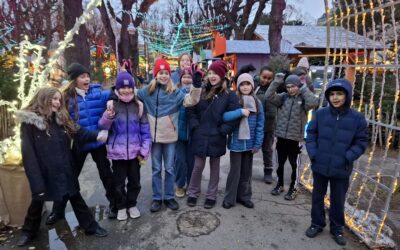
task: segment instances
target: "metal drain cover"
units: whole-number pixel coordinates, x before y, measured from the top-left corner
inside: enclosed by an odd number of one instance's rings
[[[214,231],[220,224],[220,221],[217,216],[212,213],[203,211],[196,210],[192,210],[183,213],[178,217],[177,222],[178,231],[182,234],[191,237],[196,237],[202,235],[207,235]]]

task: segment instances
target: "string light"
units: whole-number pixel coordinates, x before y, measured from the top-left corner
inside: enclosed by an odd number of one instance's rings
[[[345,207],[346,213],[345,219],[347,226],[365,242],[369,247],[394,247],[394,242],[389,237],[391,230],[385,223],[390,205],[391,195],[398,186],[398,178],[400,174],[400,151],[395,168],[395,173],[390,175],[391,181],[390,185],[382,182],[383,178],[382,171],[388,157],[388,152],[393,142],[393,129],[396,124],[397,113],[396,109],[400,93],[398,58],[398,35],[395,30],[394,34],[393,53],[387,48],[386,43],[379,47],[383,53],[377,53],[377,28],[386,26],[384,22],[386,13],[384,9],[390,6],[392,25],[396,28],[395,15],[395,6],[400,2],[388,1],[378,1],[379,5],[375,5],[372,0],[368,1],[368,5],[364,8],[363,1],[349,0],[344,2],[342,6],[336,1],[332,1],[333,10],[331,19],[329,16],[329,7],[326,11],[328,22],[335,24],[332,30],[334,38],[333,54],[333,66],[339,58],[338,66],[340,71],[344,66],[341,62],[345,55],[347,62],[350,56],[347,33],[344,40],[336,36],[337,27],[343,28],[345,22],[350,29],[350,17],[354,20],[355,32],[359,33],[358,26],[361,22],[363,38],[367,38],[366,23],[367,13],[371,14],[372,26],[371,38],[372,44],[371,64],[369,60],[365,41],[363,48],[356,48],[354,67],[362,69],[361,95],[358,107],[359,112],[363,110],[364,102],[368,97],[366,113],[366,118],[372,121],[372,132],[371,147],[367,155],[367,164],[356,162],[349,188],[347,200],[355,198],[351,205],[346,201]],[[381,127],[387,124],[382,123],[383,101],[386,97],[384,91],[388,69],[395,75],[396,88],[390,124],[387,125],[384,149],[377,166],[372,166],[372,162],[377,158],[377,148],[376,144]],[[387,191],[384,206],[381,213],[377,215],[371,212],[373,202],[377,199],[378,188],[382,188]],[[302,171],[300,176],[300,180],[307,190],[312,190],[312,180],[309,162]],[[366,99],[366,78],[369,68],[372,68],[372,90]],[[381,89],[376,93],[378,85],[377,81],[378,67],[381,72],[382,78],[379,82]],[[379,65],[378,55],[381,55],[386,65]],[[387,60],[388,56],[393,56],[394,61],[392,66]],[[386,31],[382,33],[382,40],[386,42],[387,36]],[[364,50],[363,60],[360,60],[359,50]],[[372,169],[376,170],[374,179],[370,177]],[[379,27],[374,19],[380,15]],[[375,106],[374,98],[379,93],[378,101]],[[346,47],[340,46],[335,42],[345,43]],[[329,197],[326,197],[325,202],[329,206]],[[368,181],[373,183],[372,187],[367,186]],[[366,197],[366,189],[371,190]],[[327,48],[332,40],[328,39]],[[327,52],[327,57],[332,55]],[[327,8],[327,0],[324,4]]]
[[[19,55],[17,59],[18,72],[15,76],[15,82],[19,82],[17,99],[20,101],[12,101],[12,102],[0,100],[0,105],[5,105],[8,107],[8,111],[14,113],[19,110],[20,107],[25,107],[36,93],[39,88],[47,84],[47,78],[57,59],[68,47],[72,46],[71,42],[75,34],[78,34],[80,26],[85,23],[93,17],[95,9],[101,4],[101,0],[91,0],[86,7],[82,14],[77,20],[71,30],[66,33],[64,41],[59,42],[59,47],[55,50],[53,55],[49,58],[49,62],[44,66],[42,66],[43,56],[44,46],[30,43],[26,35],[25,38],[19,45]],[[16,125],[13,129],[15,135],[0,142],[0,164],[22,165],[22,161],[20,145],[20,132],[19,125]],[[33,68],[33,73],[30,74],[27,66],[28,64],[27,58],[30,53],[35,54],[35,59],[31,61]],[[29,91],[25,91],[27,86],[26,81],[29,76],[31,79],[31,83],[29,87]]]

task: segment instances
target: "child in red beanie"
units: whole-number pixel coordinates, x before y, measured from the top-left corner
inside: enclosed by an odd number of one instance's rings
[[[175,87],[171,79],[171,72],[169,63],[161,58],[156,61],[153,72],[155,77],[148,86],[138,90],[137,95],[143,102],[145,106],[151,130],[152,140],[151,158],[152,162],[152,177],[153,199],[150,211],[155,212],[160,211],[163,199],[166,206],[174,211],[180,208],[174,197],[174,190],[175,174],[174,170],[175,150],[179,128],[178,123],[179,111],[182,106],[189,107],[197,104],[199,100],[201,91],[201,83],[202,74],[197,71],[192,77],[193,87],[188,94]],[[162,158],[164,161],[165,174],[164,181],[164,195],[162,195],[162,177],[161,173],[162,169]]]

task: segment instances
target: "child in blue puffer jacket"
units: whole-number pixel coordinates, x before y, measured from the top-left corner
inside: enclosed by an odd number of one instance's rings
[[[319,109],[314,115],[307,129],[306,148],[311,161],[311,168],[313,172],[312,208],[311,213],[312,223],[306,232],[307,237],[313,238],[322,231],[326,224],[325,220],[324,199],[327,192],[328,183],[330,183],[330,207],[329,211],[330,225],[330,232],[338,245],[346,245],[346,240],[343,235],[343,229],[345,221],[344,212],[345,199],[349,184],[349,180],[353,167],[353,162],[357,160],[364,152],[368,145],[368,136],[367,123],[365,117],[360,113],[350,108],[352,97],[352,87],[349,81],[345,79],[338,79],[329,83],[325,93],[325,98],[329,101],[329,106]]]
[[[90,73],[88,69],[79,63],[72,63],[67,70],[70,81],[68,85],[63,90],[64,99],[66,102],[66,106],[73,121],[89,131],[99,131],[98,122],[101,116],[106,109],[107,102],[110,96],[110,90],[103,90],[101,84],[90,84]],[[111,164],[107,158],[107,152],[104,143],[94,142],[82,144],[74,143],[72,148],[75,171],[78,177],[81,172],[88,154],[90,153],[96,165],[101,180],[106,192],[106,196],[109,202],[109,209],[108,218],[116,218],[116,211],[113,192],[114,186],[112,176]],[[54,224],[58,220],[63,218],[67,200],[54,203],[52,212],[48,217],[46,221],[48,225]]]
[[[139,158],[147,159],[150,153],[151,141],[150,127],[144,110],[143,103],[137,100],[134,94],[134,90],[135,82],[132,76],[127,72],[120,72],[117,77],[114,94],[112,97],[113,102],[112,109],[107,110],[99,121],[99,125],[101,129],[109,130],[110,133],[107,144],[107,157],[113,162],[113,175],[115,186],[115,198],[118,211],[117,219],[122,221],[127,219],[127,211],[132,219],[140,217],[140,212],[136,205],[138,196],[141,189],[140,180],[140,171]],[[127,178],[127,184],[125,184]]]
[[[230,149],[230,169],[227,180],[224,200],[222,206],[227,209],[231,208],[237,202],[248,208],[253,208],[254,204],[251,200],[252,193],[251,184],[253,159],[253,155],[260,150],[263,142],[264,132],[264,122],[265,118],[262,103],[256,96],[254,90],[254,84],[253,77],[247,73],[239,75],[237,82],[238,94],[242,108],[237,110],[225,113],[223,117],[224,121],[229,121],[243,117],[238,128],[228,137],[228,149]]]

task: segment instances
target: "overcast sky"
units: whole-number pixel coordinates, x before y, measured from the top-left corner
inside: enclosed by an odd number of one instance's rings
[[[308,24],[316,24],[316,20],[325,12],[324,1],[325,0],[287,0],[287,4],[289,4],[293,5],[307,18]],[[154,4],[153,4],[152,8],[163,9],[167,10],[170,0],[159,0]],[[263,13],[267,13],[270,12],[271,6],[271,0],[269,0],[266,8]]]

